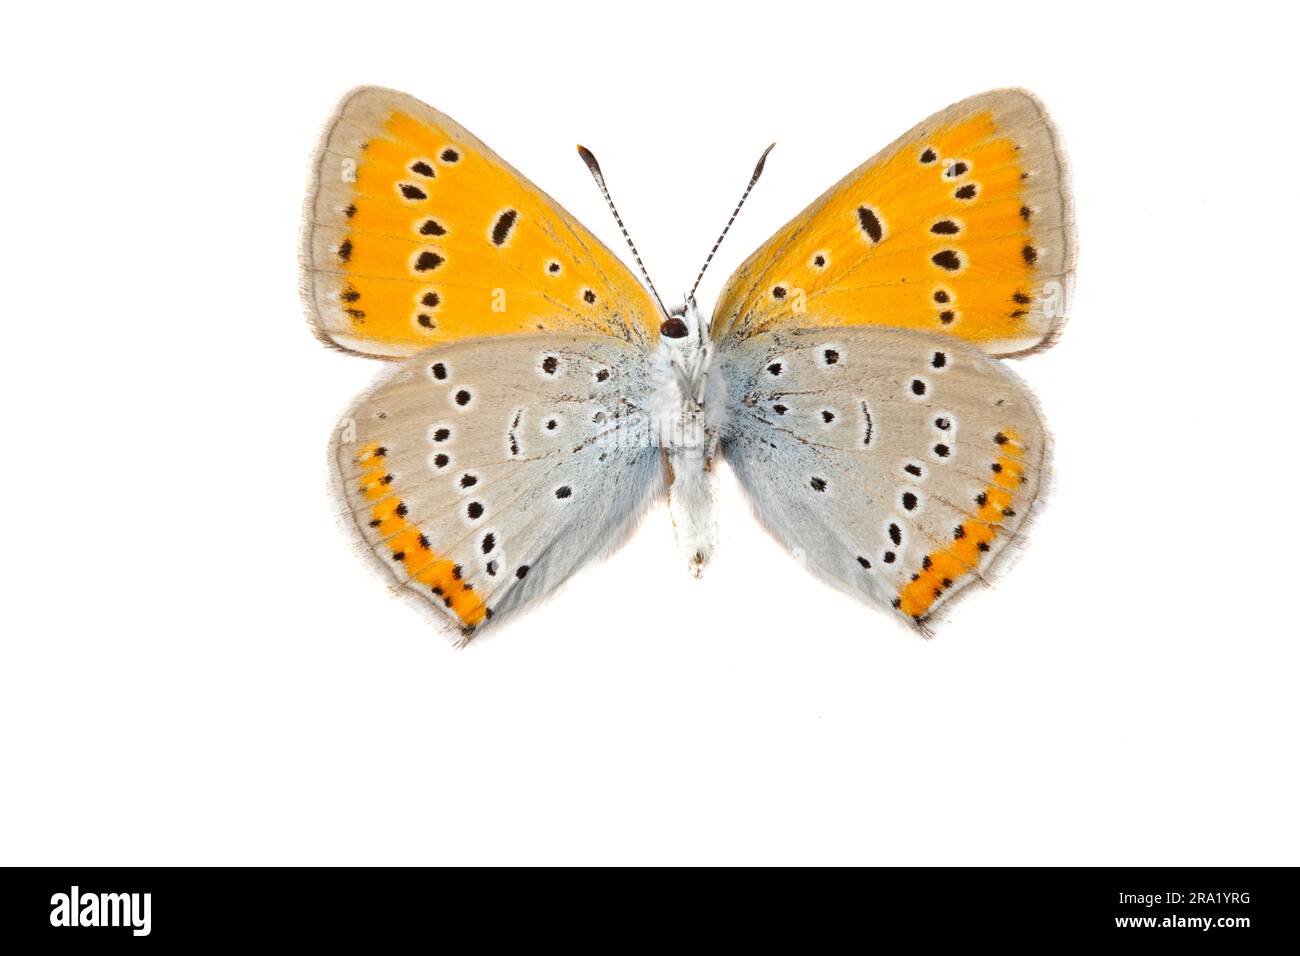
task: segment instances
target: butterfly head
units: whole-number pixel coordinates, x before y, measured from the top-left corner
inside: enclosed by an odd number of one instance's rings
[[[688,297],[684,304],[673,306],[667,313],[667,317],[660,323],[660,336],[683,345],[689,342],[699,345],[703,343],[705,329],[703,316],[693,297]]]

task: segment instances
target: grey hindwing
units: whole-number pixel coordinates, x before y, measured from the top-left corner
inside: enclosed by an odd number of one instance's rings
[[[331,450],[339,491],[361,542],[400,589],[436,610],[467,635],[555,589],[580,566],[619,545],[663,486],[659,452],[645,441],[641,414],[648,394],[647,364],[643,350],[608,336],[549,333],[462,341],[426,352],[402,364],[355,404],[343,420]]]
[[[728,391],[728,411],[722,450],[763,525],[816,574],[906,620],[921,623],[977,582],[986,581],[1000,559],[1014,547],[1046,484],[1049,440],[1032,394],[1004,364],[953,338],[901,329],[841,326],[784,330],[752,337],[718,358]]]

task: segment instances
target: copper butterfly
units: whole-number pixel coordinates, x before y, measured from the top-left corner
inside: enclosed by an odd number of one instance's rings
[[[1047,485],[1050,439],[1030,390],[999,359],[1049,347],[1062,327],[1073,262],[1073,220],[1067,172],[1058,135],[1039,102],[1021,90],[997,90],[964,100],[931,116],[831,187],[748,258],[729,280],[707,322],[690,293],[671,310],[586,228],[458,123],[410,96],[376,87],[348,93],[331,119],[315,158],[302,246],[304,293],[311,321],[322,340],[344,350],[399,363],[345,415],[330,450],[338,488],[361,542],[402,590],[441,613],[465,639],[555,588],[585,563],[619,545],[650,505],[666,497],[687,567],[698,574],[715,548],[716,464],[726,459],[765,526],[816,574],[922,631],[940,609],[992,575],[1017,544]],[[579,148],[609,200],[595,157]]]

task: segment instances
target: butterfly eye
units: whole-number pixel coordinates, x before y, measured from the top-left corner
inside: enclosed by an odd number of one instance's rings
[[[688,327],[682,319],[677,317],[671,317],[662,323],[660,329],[661,335],[670,338],[677,339],[686,337],[688,334]]]

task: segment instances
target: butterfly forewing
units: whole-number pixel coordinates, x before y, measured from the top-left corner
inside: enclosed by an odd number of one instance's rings
[[[402,365],[354,407],[342,422],[333,452],[341,494],[363,542],[401,586],[436,607],[466,634],[556,587],[582,564],[617,545],[663,485],[658,450],[647,442],[643,413],[648,373],[643,351],[609,336],[536,334],[494,339],[470,340],[422,354]]]
[[[720,358],[728,386],[728,421],[723,440],[724,453],[761,520],[772,533],[820,575],[911,620],[922,622],[977,581],[984,581],[1013,545],[1043,490],[1048,461],[1047,437],[1031,394],[1000,362],[951,337],[904,330],[861,328],[789,329],[749,337]]]
[[[1021,90],[999,90],[966,99],[930,117],[833,186],[755,252],[728,281],[714,313],[713,336],[722,343],[736,342],[774,328],[831,325],[892,326],[952,335],[1000,356],[1048,344],[1064,321],[1068,279],[1073,267],[1073,222],[1064,157],[1058,137],[1039,102]]]
[[[327,129],[315,160],[315,179],[308,197],[303,246],[304,291],[310,316],[319,333],[334,345],[369,355],[399,358],[464,337],[562,330],[608,334],[630,342],[653,342],[657,335],[656,306],[630,272],[574,218],[455,121],[408,95],[377,88],[360,88],[344,98]]]

